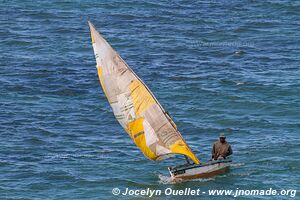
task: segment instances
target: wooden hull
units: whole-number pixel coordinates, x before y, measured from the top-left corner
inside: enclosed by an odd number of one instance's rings
[[[171,174],[171,179],[176,182],[181,181],[194,179],[205,178],[209,178],[218,175],[223,174],[229,171],[231,160],[227,159],[225,160],[211,161],[205,164],[195,165],[190,165],[182,166],[171,168],[169,168],[170,176]]]

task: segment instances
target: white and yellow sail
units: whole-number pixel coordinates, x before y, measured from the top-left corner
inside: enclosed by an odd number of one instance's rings
[[[104,92],[113,110],[115,117],[146,157],[152,160],[163,160],[171,154],[182,154],[188,156],[194,163],[199,164],[200,162],[190,149],[177,129],[175,124],[156,99],[149,89],[144,83],[132,70],[119,55],[97,31],[91,22],[89,22],[93,47],[96,60],[99,79]]]

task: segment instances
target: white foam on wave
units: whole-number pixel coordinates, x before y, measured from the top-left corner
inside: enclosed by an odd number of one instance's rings
[[[159,183],[164,184],[172,184],[172,178],[170,176],[166,176],[161,174],[158,174],[159,180],[160,178]]]
[[[245,163],[231,163],[230,166],[231,167],[235,168],[245,165]]]
[[[160,180],[159,181],[160,184],[173,184],[189,181],[204,182],[215,180],[215,178],[199,179],[184,180],[180,181],[176,180],[178,181],[175,181],[169,176],[164,175],[160,174],[158,176]]]

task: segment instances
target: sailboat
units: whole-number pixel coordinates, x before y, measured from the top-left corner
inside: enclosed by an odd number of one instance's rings
[[[135,144],[142,152],[145,156],[151,160],[163,160],[168,158],[175,154],[180,154],[184,156],[188,162],[182,165],[168,168],[172,180],[177,181],[199,178],[205,178],[226,172],[229,168],[229,164],[232,160],[225,160],[213,161],[202,164],[192,151],[182,136],[173,120],[161,105],[147,86],[134,72],[96,29],[92,23],[88,21],[90,29],[92,44],[96,61],[96,66],[100,83],[116,118],[120,124],[131,138]]]

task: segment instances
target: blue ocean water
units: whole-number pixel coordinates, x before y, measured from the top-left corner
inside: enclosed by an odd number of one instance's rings
[[[112,188],[148,189],[171,189],[200,188],[202,192],[211,189],[300,189],[300,67],[300,1],[259,1],[253,0],[231,1],[220,0],[202,1],[105,1],[36,1],[2,0],[0,8],[0,137],[0,199],[138,199],[147,197],[130,197],[112,196]],[[211,146],[221,132],[225,132],[234,152],[234,163],[229,173],[207,180],[199,180],[171,185],[167,180],[167,166],[179,164],[182,158],[178,157],[162,162],[154,162],[146,159],[129,138],[115,119],[99,83],[87,22],[88,18],[150,88],[164,107],[171,115],[188,144],[201,160],[209,160]],[[157,196],[152,199],[182,199],[190,197],[174,196]],[[205,195],[200,197],[206,199],[231,199],[231,196],[213,197]],[[256,199],[274,199],[274,196],[263,196]],[[291,197],[276,196],[277,200]],[[240,199],[254,199],[246,196]]]

